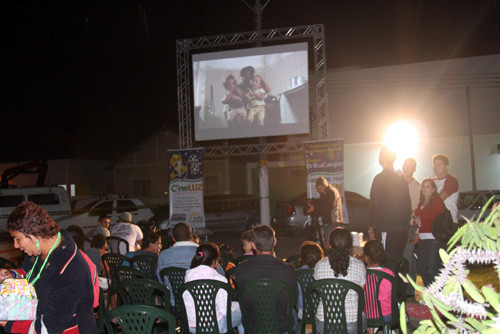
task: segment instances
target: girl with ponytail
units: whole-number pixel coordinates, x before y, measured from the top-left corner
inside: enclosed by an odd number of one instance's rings
[[[343,228],[337,228],[331,231],[329,238],[329,247],[328,256],[318,262],[315,267],[314,276],[315,280],[326,279],[341,279],[349,281],[359,285],[364,289],[366,277],[365,266],[361,261],[350,256],[350,251],[352,247],[353,241],[351,233]],[[346,297],[345,304],[345,311],[348,330],[348,334],[353,334],[357,332],[357,321],[358,295],[353,291],[349,291]],[[318,333],[322,334],[324,329],[324,315],[322,303],[320,303],[316,313],[316,328]],[[366,319],[363,315],[363,329],[366,329]]]
[[[208,279],[212,280],[216,280],[228,283],[227,279],[216,271],[220,255],[218,246],[213,243],[203,243],[196,249],[196,253],[192,260],[190,269],[186,271],[185,280],[186,283],[191,281]],[[226,324],[226,318],[227,292],[220,289],[216,296],[216,310],[219,328],[219,332],[223,333],[227,331]],[[183,297],[186,308],[186,312],[188,316],[188,322],[190,329],[193,334],[196,330],[196,320],[195,316],[196,312],[194,302],[191,295],[187,292],[183,292]],[[241,318],[241,312],[238,302],[232,302],[231,312],[232,326],[238,328],[238,333],[244,333]]]

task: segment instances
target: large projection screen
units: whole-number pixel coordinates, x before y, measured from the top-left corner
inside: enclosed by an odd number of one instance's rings
[[[308,45],[308,42],[265,47],[252,48],[197,54],[192,55],[195,137],[196,141],[267,136],[300,134],[309,133]]]

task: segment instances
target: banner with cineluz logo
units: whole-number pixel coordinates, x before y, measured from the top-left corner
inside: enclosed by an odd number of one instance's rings
[[[201,228],[205,227],[205,220],[203,200],[203,181],[202,166],[203,148],[197,148],[193,149],[168,150],[169,172],[170,182],[169,191],[170,227],[180,222],[184,222],[188,224],[193,228]]]

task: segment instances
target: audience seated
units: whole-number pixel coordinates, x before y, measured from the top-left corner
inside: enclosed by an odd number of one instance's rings
[[[236,268],[236,281],[238,288],[253,280],[266,279],[272,279],[282,281],[294,289],[297,295],[297,281],[295,272],[292,266],[278,259],[273,256],[276,243],[275,232],[270,226],[260,225],[253,229],[252,234],[252,248],[256,250],[257,256],[239,264]],[[287,331],[287,304],[288,296],[282,291],[278,298],[278,317],[280,332],[282,333]],[[245,299],[240,301],[241,307],[246,307],[249,315],[249,319],[254,318],[255,314],[250,301]],[[250,333],[255,332],[255,325],[250,319],[248,324]]]
[[[253,242],[252,235],[252,231],[250,230],[242,233],[241,239],[242,245],[243,254],[241,255],[256,255],[255,250],[252,245],[252,240]]]
[[[302,266],[298,269],[310,269],[314,268],[317,262],[324,258],[324,254],[323,250],[317,243],[310,241],[306,241],[301,244],[300,251]],[[303,301],[302,290],[301,292],[300,283],[299,284],[298,292],[297,305],[298,315],[299,319],[302,319]]]
[[[196,280],[203,280],[207,279],[216,280],[227,283],[227,279],[216,271],[217,264],[219,259],[219,248],[214,243],[204,243],[197,248],[191,263],[191,269],[186,271],[185,279],[185,283]],[[217,293],[216,300],[216,310],[219,330],[222,334],[227,331],[226,324],[227,298],[227,291],[222,290]],[[194,333],[196,329],[196,320],[195,316],[196,310],[192,296],[188,292],[184,292],[182,296],[184,300],[190,331]],[[238,302],[232,302],[231,311],[231,319],[233,327],[238,327],[238,333],[244,333],[241,318],[241,312]]]
[[[158,256],[162,246],[161,242],[161,238],[159,234],[154,232],[149,232],[143,237],[142,248],[133,252],[129,252],[125,255],[130,258],[137,256],[143,255]]]
[[[329,239],[330,251],[328,256],[318,262],[315,267],[314,276],[315,280],[326,279],[330,279],[334,278],[347,280],[357,284],[364,288],[366,279],[366,273],[364,264],[359,260],[349,255],[353,244],[352,234],[344,228],[335,228],[330,234]],[[346,317],[348,328],[348,333],[353,334],[357,332],[357,296],[354,291],[350,291],[347,295],[346,300]],[[323,334],[324,324],[324,313],[323,306],[320,302],[316,315],[317,333]],[[363,329],[366,329],[366,318],[364,317]]]
[[[224,244],[224,243],[220,245],[220,253],[222,259],[224,257],[229,260],[234,258],[234,254],[233,247],[228,244]],[[232,268],[236,266],[235,265],[232,261],[228,261],[223,268],[224,271],[228,271],[227,270]]]
[[[106,237],[102,234],[96,234],[91,241],[91,248],[85,252],[95,265],[98,275],[102,275],[103,266],[102,259],[102,255],[109,253],[106,250],[107,246]]]
[[[89,237],[92,238],[97,234],[102,234],[106,237],[110,236],[109,228],[110,224],[110,219],[108,215],[104,214],[103,214],[99,216],[96,228],[89,233]]]
[[[364,260],[368,269],[379,270],[394,276],[394,273],[389,269],[380,266],[385,262],[387,255],[381,242],[374,240],[369,240],[364,247]],[[385,278],[380,284],[378,299],[380,303],[383,317],[385,322],[391,322],[392,320],[391,298],[392,292],[392,283]],[[368,314],[378,315],[378,310],[375,305],[371,305],[366,302],[365,307],[367,317],[371,316]],[[376,292],[376,285],[367,283],[365,290],[365,296]],[[368,328],[368,334],[374,334],[374,328]]]
[[[173,246],[161,252],[159,255],[157,267],[157,273],[159,282],[162,282],[172,291],[171,287],[169,282],[163,282],[163,278],[159,276],[162,269],[170,267],[177,267],[186,269],[190,269],[191,262],[196,252],[198,244],[192,241],[192,233],[189,225],[181,222],[174,226],[173,231],[173,239],[175,242]],[[175,302],[173,294],[171,294],[171,304],[175,306]]]

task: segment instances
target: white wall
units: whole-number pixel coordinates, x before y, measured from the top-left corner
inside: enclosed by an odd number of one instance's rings
[[[438,152],[447,155],[450,161],[450,172],[457,177],[461,191],[472,190],[471,161],[470,157],[468,109],[471,113],[471,120],[474,142],[477,189],[500,189],[500,157],[497,146],[500,142],[500,55],[486,56],[375,68],[328,71],[328,92],[330,116],[333,132],[332,138],[345,138],[345,188],[368,197],[372,179],[381,169],[378,163],[378,154],[385,132],[390,125],[401,120],[407,120],[415,125],[421,139],[416,153],[417,167],[416,178],[420,180],[433,175],[431,157]]]
[[[449,159],[450,163],[449,172],[458,178],[460,191],[472,190],[472,180],[471,163],[468,137],[452,137],[448,138],[429,139],[421,141],[415,158],[417,162],[417,170],[414,176],[419,181],[426,177],[434,177],[432,166],[432,155],[443,152]],[[382,169],[378,163],[378,153],[382,143],[369,143],[365,144],[345,144],[344,157],[345,189],[355,191],[368,198],[372,180]],[[477,189],[500,189],[500,152],[497,152],[497,146],[500,142],[500,134],[494,135],[475,136],[474,141],[474,148]],[[400,170],[401,164],[396,164],[395,168]]]

